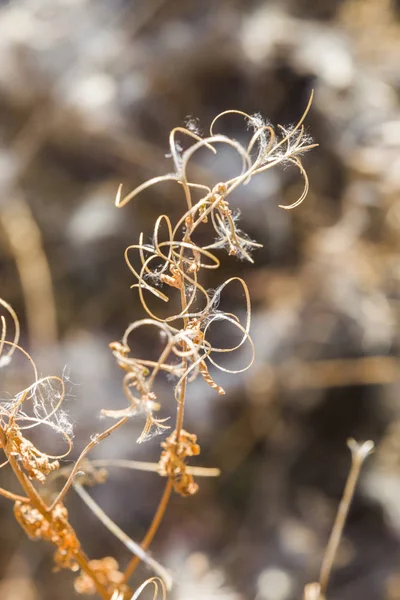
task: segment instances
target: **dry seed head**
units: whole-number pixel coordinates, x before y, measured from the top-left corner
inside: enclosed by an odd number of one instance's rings
[[[185,461],[187,457],[196,456],[200,454],[200,447],[197,443],[197,435],[188,433],[186,430],[181,430],[179,436],[179,440],[177,440],[176,430],[161,444],[163,451],[160,458],[158,470],[160,475],[169,477],[173,484],[174,490],[182,496],[189,496],[195,494],[198,490],[198,486],[194,481],[193,476],[187,472],[187,467]]]
[[[51,542],[58,547],[53,557],[57,568],[65,568],[75,571],[80,567],[76,561],[76,555],[80,548],[80,544],[74,531],[68,521],[68,510],[61,504],[56,505],[47,518],[36,508],[28,503],[16,502],[14,506],[14,515],[29,537],[34,540],[43,540]]]
[[[48,474],[60,468],[60,464],[58,460],[51,461],[48,455],[42,452],[23,436],[18,426],[14,423],[5,430],[6,442],[6,450],[9,455],[15,456],[27,473],[29,478],[44,483]]]
[[[129,592],[128,586],[124,585],[124,574],[119,569],[118,562],[112,557],[105,557],[98,560],[90,560],[88,564],[93,573],[97,576],[98,581],[111,593],[116,593],[120,594],[122,598],[125,598]],[[91,577],[86,572],[81,572],[79,576],[75,579],[74,585],[75,589],[78,594],[93,595],[96,593],[96,587]]]
[[[370,440],[361,443],[357,442],[351,437],[347,442],[348,447],[351,451],[354,460],[360,460],[362,463],[374,450],[374,442]]]
[[[324,596],[321,595],[321,587],[319,583],[315,582],[311,583],[310,583],[305,586],[304,591],[303,600],[324,600]]]

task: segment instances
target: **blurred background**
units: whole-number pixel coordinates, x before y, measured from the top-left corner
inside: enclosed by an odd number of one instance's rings
[[[258,359],[252,369],[240,376],[214,375],[228,393],[221,398],[200,380],[189,387],[185,429],[198,433],[202,453],[196,464],[221,468],[221,478],[200,480],[200,492],[188,501],[175,495],[152,548],[155,557],[172,570],[177,584],[171,597],[180,600],[289,600],[301,597],[304,584],[316,579],[350,464],[347,437],[375,440],[378,449],[366,465],[356,494],[328,594],[330,599],[400,599],[400,412],[399,386],[400,308],[400,116],[400,3],[396,0],[175,0],[3,0],[0,5],[0,295],[14,306],[21,318],[24,345],[35,356],[40,374],[64,374],[68,387],[67,408],[75,425],[75,459],[92,433],[106,426],[99,416],[100,407],[123,408],[122,376],[107,345],[120,339],[127,324],[144,316],[122,255],[126,246],[135,243],[141,230],[150,234],[155,218],[163,211],[177,216],[183,205],[174,188],[161,185],[120,211],[114,208],[115,192],[122,181],[126,192],[150,177],[169,172],[168,135],[171,128],[195,117],[204,133],[218,112],[231,108],[260,113],[277,125],[297,122],[314,88],[315,98],[306,125],[319,147],[304,157],[311,185],[307,200],[293,212],[277,208],[294,200],[301,189],[300,177],[290,169],[270,171],[242,189],[235,199],[242,212],[242,229],[265,247],[254,254],[254,266],[224,256],[222,269],[205,283],[212,288],[235,273],[247,280],[253,300],[253,335]],[[28,541],[13,518],[11,503],[0,499],[0,597],[4,600],[66,600],[76,597],[70,572],[52,573],[52,547]],[[101,506],[134,540],[140,540],[151,520],[165,482],[155,474],[114,469],[105,485],[90,490]],[[95,558],[113,553],[125,565],[127,554],[71,491],[67,505],[87,552]],[[143,423],[139,418],[96,449],[95,456],[158,460],[160,437],[140,445],[135,444]],[[24,366],[0,382],[3,397],[20,388],[30,372]],[[230,177],[238,169],[230,154],[221,153],[213,168]],[[222,123],[227,133],[239,139],[246,133],[240,120],[231,118]],[[168,386],[163,392],[163,417],[175,409]],[[17,490],[7,469],[1,470],[0,484]],[[229,307],[239,311],[243,298],[230,294]],[[142,567],[136,575],[137,586],[149,575]]]

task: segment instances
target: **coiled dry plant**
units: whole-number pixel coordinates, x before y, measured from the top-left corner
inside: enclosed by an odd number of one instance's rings
[[[126,248],[125,259],[135,279],[132,287],[137,289],[146,317],[129,325],[120,342],[110,344],[111,351],[123,373],[123,390],[127,400],[126,408],[102,410],[103,416],[113,420],[108,428],[93,435],[72,468],[59,463],[72,450],[72,428],[62,405],[65,395],[64,379],[52,376],[40,378],[32,358],[19,344],[19,321],[11,306],[2,300],[0,351],[0,367],[6,367],[18,352],[32,365],[33,383],[11,399],[0,403],[0,444],[5,456],[4,464],[12,468],[23,491],[23,496],[1,488],[0,494],[14,502],[14,516],[32,540],[48,540],[56,547],[54,558],[56,569],[65,568],[78,573],[74,589],[81,594],[97,594],[105,600],[135,600],[147,586],[154,586],[154,598],[160,594],[164,597],[172,582],[170,575],[147,551],[162,520],[172,491],[189,497],[198,491],[197,477],[218,475],[218,469],[189,466],[187,460],[201,453],[196,434],[184,429],[184,412],[188,385],[199,377],[218,394],[226,393],[210,371],[210,367],[229,373],[238,373],[250,368],[254,358],[254,349],[250,334],[250,296],[245,281],[239,277],[231,277],[212,292],[202,285],[201,273],[206,269],[219,269],[219,250],[226,249],[230,255],[252,262],[251,252],[260,246],[238,228],[238,215],[230,206],[230,196],[239,186],[247,184],[254,176],[278,165],[295,165],[304,179],[304,190],[295,203],[281,208],[292,209],[302,202],[308,192],[308,179],[301,162],[301,154],[315,146],[305,132],[303,122],[311,104],[311,99],[300,121],[293,127],[275,129],[258,115],[251,116],[239,111],[225,111],[212,122],[209,137],[203,138],[192,128],[174,128],[170,135],[170,151],[174,166],[174,173],[151,179],[123,197],[120,186],[115,205],[121,208],[151,186],[167,181],[175,182],[184,195],[186,203],[182,215],[174,224],[166,213],[156,220],[151,241],[146,241],[141,233],[138,243]],[[166,479],[164,491],[150,527],[141,543],[134,542],[104,513],[84,487],[105,482],[109,467],[140,469],[157,473]],[[68,517],[64,499],[71,486],[101,522],[126,546],[132,556],[124,571],[113,557],[90,560],[86,555]],[[93,448],[128,422],[131,417],[145,418],[143,430],[137,442],[141,443],[153,436],[171,430],[161,443],[161,454],[158,464],[116,459],[100,459],[89,462],[87,456]],[[204,149],[214,154],[221,145],[233,149],[241,160],[241,170],[236,176],[211,187],[190,178],[188,174],[190,162],[199,150]],[[36,427],[49,427],[66,442],[66,452],[58,456],[50,456],[27,439],[27,431]],[[214,131],[220,118],[228,113],[244,117],[250,131],[248,146]],[[164,374],[172,381],[177,408],[173,426],[168,419],[156,416],[161,404],[156,392],[156,380]],[[161,349],[159,356],[154,360],[134,356],[131,350],[143,329],[155,329]],[[245,317],[219,310],[220,297],[234,284],[243,291]],[[211,343],[210,327],[217,322],[228,324],[238,335],[238,341],[229,348]],[[324,594],[332,561],[338,542],[336,535],[323,568],[320,583],[306,589],[307,597]],[[245,344],[249,349],[249,358],[244,366],[231,369],[218,363],[218,355],[239,351],[239,358]],[[344,501],[348,509],[361,462],[367,453],[363,445],[359,451],[353,443],[352,449],[355,465]],[[155,574],[134,591],[130,585],[131,577],[140,561],[144,561]],[[152,305],[159,301],[180,307],[167,316]],[[177,140],[178,136],[189,140],[189,147],[183,152]],[[37,485],[51,481],[53,487],[39,494]],[[334,531],[341,533],[346,512],[342,510],[339,524]],[[54,480],[63,482],[58,492],[53,492]],[[13,325],[13,335],[9,338],[7,316]],[[214,236],[209,239],[210,227]]]

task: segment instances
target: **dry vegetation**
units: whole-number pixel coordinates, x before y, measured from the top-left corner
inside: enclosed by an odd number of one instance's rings
[[[121,208],[150,186],[174,180],[186,204],[186,210],[176,223],[172,223],[168,214],[158,216],[150,242],[140,233],[139,242],[126,248],[125,260],[136,281],[131,287],[138,289],[140,300],[147,317],[132,323],[125,332],[121,342],[112,342],[110,346],[117,363],[124,373],[123,388],[128,404],[127,408],[102,410],[102,415],[116,422],[100,433],[94,433],[72,468],[60,468],[61,462],[72,450],[72,426],[62,407],[65,395],[64,380],[53,376],[40,378],[35,363],[19,344],[20,324],[12,307],[2,299],[1,304],[13,323],[14,339],[7,339],[7,319],[1,315],[0,361],[2,368],[7,368],[17,350],[33,367],[33,383],[1,406],[0,444],[5,456],[3,466],[11,467],[25,495],[21,496],[0,488],[0,494],[13,501],[15,518],[33,541],[49,541],[57,547],[54,556],[55,570],[66,569],[80,572],[74,583],[77,594],[97,594],[105,600],[125,600],[137,598],[146,587],[154,583],[156,596],[160,589],[163,597],[172,585],[171,576],[147,551],[163,519],[172,491],[184,497],[195,495],[200,487],[193,476],[218,476],[218,468],[189,467],[186,460],[201,454],[197,435],[184,430],[185,399],[190,395],[190,385],[199,375],[219,396],[226,393],[209,372],[209,365],[232,375],[249,369],[254,362],[254,345],[250,335],[251,307],[248,288],[243,278],[232,276],[212,291],[202,286],[202,269],[219,269],[218,249],[226,249],[229,255],[252,262],[251,252],[260,246],[238,228],[239,213],[230,207],[230,195],[257,175],[279,165],[295,165],[304,179],[304,190],[293,204],[281,208],[290,209],[298,207],[307,195],[309,185],[307,175],[301,163],[301,155],[316,146],[305,132],[303,122],[311,106],[312,96],[305,112],[296,126],[289,128],[278,126],[278,132],[258,115],[251,116],[239,111],[225,111],[212,122],[209,136],[204,139],[194,127],[172,129],[170,136],[170,151],[174,166],[174,173],[151,179],[123,197],[120,185],[115,206]],[[140,544],[135,543],[102,510],[85,490],[84,485],[105,484],[108,470],[116,465],[155,471],[167,480],[163,494],[149,529]],[[170,417],[160,418],[154,415],[161,409],[155,390],[156,378],[165,372],[172,381],[177,408],[173,431],[161,443],[160,462],[128,465],[123,460],[107,459],[89,462],[88,455],[92,449],[127,423],[131,417],[145,416],[145,425],[136,443],[142,443],[170,429]],[[64,501],[71,486],[102,523],[134,554],[123,572],[111,556],[92,560],[87,557],[72,525]],[[306,600],[325,598],[327,585],[362,464],[373,448],[372,441],[360,445],[349,440],[353,463],[321,570],[319,582],[306,585],[305,593]],[[204,148],[215,155],[220,144],[232,147],[242,162],[241,172],[233,178],[210,187],[188,176],[189,164],[195,154]],[[56,456],[46,454],[28,439],[26,431],[36,427],[49,427],[62,436],[67,446],[67,452]],[[155,329],[162,343],[159,358],[155,360],[133,356],[130,344],[133,337],[149,326]],[[242,117],[252,133],[247,146],[214,131],[217,121],[230,113]],[[245,303],[243,323],[238,315],[220,310],[221,297],[232,284],[240,285]],[[231,347],[215,346],[209,340],[209,330],[215,322],[228,322],[238,333],[238,342]],[[218,364],[218,355],[240,351],[245,344],[251,348],[245,366],[234,369]],[[171,293],[178,290],[179,312],[161,317],[149,304],[147,295],[175,306]],[[133,592],[129,583],[140,561],[144,561],[156,574]],[[44,484],[58,474],[66,476],[66,482],[56,494],[40,493],[32,482]],[[194,241],[199,229],[205,229],[209,239],[200,243]],[[189,147],[183,151],[177,135],[189,138]],[[193,196],[196,191],[201,197],[196,201]]]
[[[324,595],[329,580],[328,598],[397,600],[399,596],[399,422],[399,238],[398,3],[384,0],[250,2],[204,1],[200,17],[195,3],[156,1],[132,4],[117,0],[16,0],[1,7],[0,138],[0,262],[3,304],[1,355],[3,446],[10,459],[0,473],[2,490],[0,532],[0,597],[9,600],[68,600],[73,593],[69,568],[77,569],[76,589],[81,592],[97,589],[129,598],[142,580],[154,588],[173,575],[173,597],[284,600],[301,597],[305,584],[307,599]],[[302,124],[283,130],[243,113],[225,114],[213,126],[207,143],[199,129],[228,105],[268,115],[273,123],[297,121],[313,88],[316,94],[306,123],[321,147],[300,160],[300,151],[311,144]],[[377,447],[355,496],[342,543],[337,547],[366,446],[352,447],[353,466],[330,542],[329,537],[348,466],[345,441],[350,437],[373,439]],[[10,518],[9,500],[16,502],[16,517],[30,536],[54,542],[32,545]],[[307,201],[291,212],[277,206],[292,206],[308,186],[305,167],[311,180]],[[190,114],[199,115],[171,133],[171,148],[165,148],[169,128]],[[127,245],[126,260],[136,288],[129,294],[127,271],[121,256]],[[58,567],[70,567],[50,574],[55,542]],[[110,203],[120,181],[124,182],[117,197],[118,211]],[[127,406],[119,401],[121,371]],[[257,355],[250,371],[239,372],[252,361],[253,344]],[[99,528],[82,502],[104,523]],[[71,365],[60,377],[43,377]],[[119,336],[133,316],[141,319]],[[115,433],[102,439],[106,422]],[[173,490],[179,493],[163,514]],[[134,571],[128,591],[121,586]],[[173,174],[147,179],[172,168]],[[182,398],[189,395],[184,416]]]
[[[20,330],[18,318],[9,304],[1,301],[14,325],[14,340],[7,340],[7,322],[3,315],[0,354],[3,369],[9,364],[15,351],[21,352],[33,367],[33,383],[2,405],[1,446],[6,459],[2,466],[11,466],[25,494],[21,497],[8,490],[0,490],[3,496],[14,501],[14,515],[29,537],[36,541],[51,541],[57,547],[54,557],[55,567],[81,572],[75,582],[76,592],[83,594],[97,594],[104,599],[133,597],[129,582],[139,562],[144,561],[155,571],[164,590],[171,588],[171,579],[167,572],[146,552],[163,518],[172,490],[183,496],[191,496],[199,490],[193,475],[215,475],[217,469],[187,467],[186,460],[201,453],[196,434],[184,430],[184,411],[188,385],[200,375],[211,388],[221,395],[226,393],[209,372],[209,363],[227,373],[239,373],[250,367],[254,359],[254,346],[250,336],[251,305],[247,285],[241,277],[231,277],[212,292],[204,288],[200,279],[202,269],[218,269],[220,261],[215,251],[225,247],[229,254],[252,262],[251,250],[260,246],[237,228],[239,213],[232,210],[229,203],[230,194],[241,185],[248,184],[252,177],[280,164],[294,164],[304,178],[304,191],[296,202],[284,208],[293,208],[301,204],[308,191],[308,179],[301,162],[301,154],[314,147],[304,130],[303,122],[312,99],[297,126],[287,129],[279,126],[278,133],[258,115],[250,116],[238,111],[227,111],[212,121],[209,137],[203,138],[192,128],[175,128],[170,135],[170,150],[174,165],[174,173],[150,180],[122,198],[120,186],[115,205],[121,208],[145,189],[168,180],[174,181],[184,194],[187,209],[174,225],[166,213],[157,219],[151,241],[146,243],[141,233],[138,244],[127,247],[124,258],[137,281],[132,287],[137,287],[147,318],[136,321],[127,328],[121,342],[113,342],[110,346],[118,365],[124,371],[123,388],[129,406],[119,410],[103,409],[102,414],[117,421],[101,433],[94,433],[67,476],[66,482],[55,496],[45,500],[31,482],[44,484],[48,476],[60,470],[60,463],[72,450],[72,427],[62,407],[65,391],[63,379],[56,377],[40,378],[34,362],[18,343]],[[96,472],[95,463],[88,463],[86,457],[93,448],[128,422],[131,416],[145,415],[145,426],[137,442],[141,443],[170,428],[169,417],[160,419],[154,415],[160,408],[154,388],[156,377],[165,372],[175,380],[174,391],[177,407],[174,429],[161,444],[162,450],[158,465],[146,465],[168,480],[163,495],[150,527],[140,545],[130,540],[83,489],[82,482],[75,481],[78,474],[89,472],[89,483],[104,483],[104,471]],[[98,518],[135,554],[123,573],[111,556],[89,561],[70,522],[64,499],[72,485]],[[242,162],[241,172],[230,180],[217,183],[212,189],[203,183],[189,178],[188,165],[195,153],[204,148],[215,154],[220,144],[232,147]],[[164,344],[158,360],[132,357],[130,339],[145,327],[155,328]],[[63,437],[68,451],[58,456],[49,455],[38,449],[26,436],[25,430],[43,426],[51,428]],[[213,133],[217,120],[230,113],[242,116],[253,133],[246,147],[224,135]],[[246,311],[243,325],[237,315],[219,310],[221,294],[234,282],[242,288]],[[240,341],[232,347],[215,347],[208,339],[208,331],[216,321],[230,323],[239,333]],[[149,292],[158,299],[173,304],[163,288],[177,289],[180,300],[180,312],[164,318],[157,316],[149,306],[146,296]],[[250,345],[250,359],[245,367],[235,369],[219,366],[215,355],[237,351],[245,344]],[[210,221],[213,231],[212,240],[201,244],[193,241],[195,233]],[[193,143],[182,153],[177,135],[185,136]],[[135,250],[140,266],[134,267],[131,256]],[[113,461],[102,460],[102,466],[112,467]],[[193,192],[199,192],[202,198],[193,201]]]

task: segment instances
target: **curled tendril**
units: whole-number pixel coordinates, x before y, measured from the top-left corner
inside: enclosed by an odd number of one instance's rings
[[[10,362],[12,355],[17,347],[20,335],[20,326],[18,317],[13,308],[7,302],[0,298],[0,304],[6,311],[8,315],[11,319],[13,323],[14,329],[14,337],[12,341],[8,343],[8,350],[4,355],[4,346],[6,345],[7,331],[7,322],[3,314],[1,317],[1,327],[0,350],[0,367],[6,365]]]
[[[129,403],[128,408],[117,410],[102,410],[103,415],[117,419],[122,417],[142,414],[146,415],[146,425],[138,441],[143,441],[152,436],[151,431],[159,433],[168,428],[165,419],[156,419],[153,413],[160,408],[153,388],[157,375],[163,372],[176,377],[175,393],[178,397],[180,387],[185,379],[192,381],[200,374],[207,383],[220,394],[225,391],[213,381],[208,371],[207,362],[225,373],[237,373],[247,370],[254,361],[254,347],[250,334],[251,308],[249,291],[244,281],[237,276],[228,280],[213,293],[204,291],[206,298],[205,307],[201,311],[187,314],[187,324],[182,330],[172,326],[169,319],[164,321],[151,318],[142,319],[130,325],[125,332],[121,343],[115,342],[111,347],[118,364],[125,373],[122,386]],[[218,306],[225,289],[236,281],[242,289],[245,297],[245,311],[244,324],[240,323],[238,316],[218,310]],[[160,353],[156,361],[132,356],[131,347],[141,337],[143,328],[154,328],[160,336]],[[209,330],[215,322],[224,322],[235,329],[240,335],[240,340],[232,346],[224,348],[212,345],[207,336]],[[221,366],[213,357],[213,353],[229,353],[240,349],[246,342],[250,344],[251,354],[248,364],[239,369],[231,369]],[[173,319],[183,318],[181,314]]]
[[[180,127],[173,129],[170,135],[170,148],[176,172],[161,176],[155,177],[142,184],[122,198],[122,184],[118,190],[115,203],[117,207],[122,207],[146,189],[152,186],[165,181],[175,181],[184,188],[189,213],[193,205],[191,194],[191,188],[207,189],[204,183],[189,181],[187,177],[187,169],[192,158],[198,150],[205,147],[216,154],[218,150],[213,146],[220,144],[232,147],[242,159],[242,169],[239,174],[226,182],[228,195],[240,184],[249,182],[252,176],[279,164],[287,162],[291,158],[297,157],[316,146],[305,132],[303,123],[311,107],[313,96],[312,92],[305,111],[296,125],[290,128],[285,128],[279,125],[276,132],[272,125],[265,123],[259,115],[252,116],[244,112],[236,110],[227,110],[218,115],[212,122],[210,128],[210,137],[203,138],[188,129]],[[217,122],[226,115],[238,115],[245,120],[247,124],[255,130],[246,148],[235,140],[223,135],[215,133],[214,129]],[[178,148],[175,137],[178,132],[193,139],[195,143],[182,153]],[[282,207],[288,209],[297,206],[298,200],[291,205]],[[256,148],[255,157],[251,154]]]
[[[163,372],[175,377],[175,398],[179,400],[182,386],[200,376],[220,395],[225,391],[213,378],[209,370],[209,365],[226,373],[240,373],[249,368],[254,361],[254,347],[250,334],[251,309],[249,291],[244,281],[238,277],[230,278],[214,292],[206,289],[199,280],[203,269],[219,269],[220,261],[216,252],[225,247],[230,254],[253,263],[250,251],[262,246],[242,233],[237,226],[238,215],[230,207],[229,196],[239,185],[248,183],[252,177],[279,164],[293,165],[299,170],[304,182],[303,192],[295,202],[282,208],[289,209],[298,206],[305,198],[309,186],[306,172],[301,162],[301,154],[315,146],[304,130],[304,121],[312,102],[312,94],[305,111],[297,124],[288,128],[274,127],[259,115],[252,116],[238,110],[228,110],[217,116],[211,124],[208,137],[203,138],[196,132],[180,126],[172,130],[169,138],[170,152],[175,172],[150,179],[123,197],[121,185],[117,192],[116,205],[121,208],[146,189],[167,181],[174,181],[183,189],[187,208],[174,225],[165,213],[156,220],[150,242],[146,241],[142,232],[137,243],[130,246],[125,250],[125,260],[135,279],[131,287],[137,289],[141,303],[148,316],[128,327],[121,343],[113,343],[111,347],[118,364],[124,371],[123,388],[129,403],[128,408],[117,410],[103,410],[104,415],[115,418],[141,413],[146,415],[146,423],[139,442],[167,428],[164,419],[156,419],[152,413],[160,408],[154,389],[155,378]],[[210,187],[202,182],[189,179],[188,169],[193,158],[203,147],[216,155],[221,145],[233,149],[241,159],[241,168],[235,177]],[[144,326],[158,330],[160,337],[160,355],[154,360],[132,357],[131,346]],[[243,118],[251,132],[247,146],[215,131],[217,123],[228,114]],[[245,300],[245,315],[242,321],[237,315],[218,310],[220,298],[226,287],[236,283],[240,286]],[[218,322],[230,327],[240,336],[239,342],[230,347],[217,346],[210,342],[212,326]],[[242,367],[230,369],[219,364],[216,355],[241,350],[245,343],[250,347],[250,360]],[[180,294],[181,309],[167,316],[156,308],[158,299],[167,304],[174,295]],[[214,239],[200,243],[194,241],[194,236],[207,222],[214,232]],[[177,136],[185,136],[190,145],[182,151]],[[192,190],[201,190],[204,196],[194,203]]]
[[[5,435],[6,444],[8,453],[14,453],[20,457],[25,468],[32,468],[30,475],[34,473],[38,474],[37,465],[48,464],[49,459],[57,461],[67,456],[72,451],[72,427],[62,407],[65,397],[65,384],[62,378],[55,376],[50,376],[39,378],[36,366],[31,356],[21,347],[15,341],[19,336],[19,329],[18,320],[12,308],[5,302],[0,299],[0,303],[7,308],[13,319],[15,326],[14,341],[5,340],[6,327],[4,317],[2,321],[1,351],[8,347],[9,351],[5,354],[0,354],[1,357],[10,356],[16,351],[22,354],[28,361],[33,371],[33,383],[18,393],[10,400],[0,401],[0,428]],[[66,451],[57,455],[44,454],[25,438],[23,432],[39,426],[45,426],[62,435],[67,445]]]
[[[147,579],[144,583],[140,585],[134,593],[128,600],[138,600],[142,594],[142,593],[149,585],[153,585],[153,595],[152,600],[166,600],[167,596],[167,589],[163,580],[159,577],[155,576]],[[122,593],[121,594],[117,589],[112,596],[110,600],[125,600],[126,596]]]

